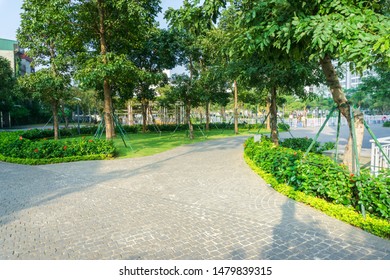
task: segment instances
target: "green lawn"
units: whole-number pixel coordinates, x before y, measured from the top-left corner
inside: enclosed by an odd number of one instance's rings
[[[190,141],[185,131],[181,131],[173,133],[169,132],[164,132],[160,134],[152,132],[146,133],[145,134],[141,133],[133,134],[129,133],[125,134],[126,148],[119,134],[117,136],[114,141],[117,152],[117,158],[127,158],[140,157],[152,155],[166,151],[182,145],[189,144],[221,138],[236,136],[233,130],[214,129],[204,133],[205,137],[200,130],[195,131],[195,139]],[[257,130],[241,129],[239,135],[248,135],[257,133]],[[259,132],[262,133],[266,133],[266,129]]]

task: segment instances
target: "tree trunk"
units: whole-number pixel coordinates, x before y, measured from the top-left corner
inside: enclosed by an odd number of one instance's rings
[[[143,123],[142,132],[145,133],[146,133],[147,129],[148,113],[147,115],[148,109],[148,101],[144,99],[142,99],[141,103],[142,113]]]
[[[221,117],[221,122],[224,123],[226,122],[226,119],[225,106],[221,106],[221,111],[220,109],[221,113],[220,111]]]
[[[205,111],[206,117],[206,131],[209,131],[210,127],[210,102],[207,102],[206,105],[206,113]]]
[[[115,136],[112,109],[112,101],[111,90],[109,82],[108,77],[105,77],[103,82],[104,98],[104,112],[106,131],[106,139],[110,140]],[[103,64],[108,64],[107,55],[107,50],[106,33],[104,21],[105,21],[104,4],[102,0],[98,0],[97,3],[99,14],[99,25],[100,47],[100,52],[103,58]]]
[[[191,103],[189,100],[186,105],[186,119],[188,124],[189,132],[189,137],[192,141],[194,139],[193,124],[192,126],[191,117]]]
[[[266,120],[266,128],[267,130],[271,130],[270,115],[270,108],[271,106],[270,97],[267,97],[266,104],[266,110],[265,114]]]
[[[176,115],[176,125],[182,124],[181,123],[181,105],[176,104],[175,107],[176,113],[175,111]]]
[[[364,117],[360,110],[354,110],[354,121],[351,118],[350,106],[343,91],[335,69],[332,63],[330,56],[326,55],[320,62],[322,69],[324,73],[333,98],[338,107],[342,114],[347,120],[350,132],[348,143],[345,149],[343,163],[348,167],[350,171],[354,171],[355,162],[354,161],[353,148],[352,143],[353,145],[352,125],[354,125],[356,131],[357,155],[356,155],[359,159],[360,155],[364,133]]]
[[[270,100],[270,108],[269,106],[270,114],[270,118],[271,138],[273,143],[277,146],[279,145],[278,133],[277,122],[277,104],[276,106],[277,91],[276,87],[272,87],[271,91]]]
[[[237,82],[238,81],[234,80],[234,130],[235,134],[237,134],[239,133],[238,126],[238,91]]]
[[[64,105],[63,103],[60,107],[61,112],[64,117],[65,123],[65,128],[68,129],[69,127],[69,120],[68,115],[67,117],[65,110]]]
[[[58,112],[58,106],[59,108],[58,102],[57,100],[53,100],[51,105],[52,107],[53,121],[54,139],[57,140],[59,139],[59,129]]]
[[[108,80],[106,78],[104,81],[104,114],[106,130],[106,139],[109,140],[113,138],[114,136],[114,127],[112,109],[112,102],[111,91]]]
[[[187,97],[188,98],[185,105],[186,115],[186,122],[188,123],[189,133],[189,137],[191,140],[194,139],[193,126],[191,120],[191,100]],[[192,90],[193,74],[194,68],[193,66],[192,57],[190,57],[189,62],[189,70],[190,74],[189,77],[190,79],[187,90],[188,91],[188,95],[189,97],[190,95],[190,91]]]
[[[133,111],[132,102],[133,101],[129,101],[128,104],[128,125],[134,125]]]

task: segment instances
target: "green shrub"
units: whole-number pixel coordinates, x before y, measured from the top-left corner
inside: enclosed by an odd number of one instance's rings
[[[47,138],[52,138],[54,137],[54,133],[53,129],[30,129],[25,131],[21,131],[19,134],[24,138],[32,140]],[[78,129],[77,127],[74,127],[70,128],[63,128],[59,130],[59,133],[60,137],[68,137],[77,136],[78,134]],[[96,132],[97,128],[96,126],[84,126],[80,127],[80,134],[83,135],[92,135]]]
[[[383,127],[390,127],[390,121],[386,121],[383,123]]]
[[[328,157],[318,154],[310,153],[304,159],[304,152],[284,147],[277,147],[267,138],[262,138],[261,143],[254,143],[253,138],[247,140],[245,147],[245,154],[260,168],[266,172],[272,174],[278,183],[287,183],[296,190],[312,196],[318,197],[337,204],[341,204],[359,211],[361,203],[372,214],[378,217],[386,219],[390,219],[390,172],[383,172],[379,176],[375,177],[370,174],[368,170],[362,170],[359,176],[350,173],[346,167],[338,164]]]
[[[0,134],[0,154],[9,161],[11,158],[16,159],[28,159],[32,160],[61,158],[94,157],[100,158],[105,157],[111,157],[116,152],[112,141],[88,138],[68,139],[57,140],[57,141],[44,138],[39,140],[33,140],[23,137],[23,135],[33,138],[40,132],[32,131],[28,131],[28,133],[23,132],[22,135],[18,132],[4,132]],[[47,135],[43,131],[41,135]]]
[[[335,218],[367,231],[378,236],[385,238],[390,239],[390,221],[367,214],[365,218],[355,210],[339,204],[330,203],[323,199],[311,196],[299,191],[295,190],[290,186],[280,183],[270,174],[259,168],[257,164],[250,159],[249,155],[245,154],[245,159],[249,166],[269,184],[277,191],[285,195],[290,198],[308,205],[323,212],[328,215]],[[250,149],[250,146],[246,146]]]
[[[279,142],[280,146],[290,148],[295,150],[299,150],[305,152],[306,152],[310,145],[312,144],[313,140],[314,139],[308,138],[288,138],[281,141]],[[320,144],[319,142],[315,142],[314,146],[312,147],[311,152],[318,152],[316,151],[320,148]]]
[[[326,151],[329,150],[335,149],[336,146],[334,142],[325,142],[320,148],[320,152]]]
[[[313,140],[314,139],[310,138],[305,137],[307,138],[287,138],[282,141],[279,142],[280,146],[290,148],[295,150],[299,150],[305,152],[306,152],[308,148],[309,148],[313,141]],[[310,151],[311,152],[318,153],[322,153],[323,151],[330,150],[335,148],[335,144],[332,142],[327,142],[322,145],[317,141],[316,141]]]
[[[282,131],[289,131],[290,129],[290,125],[289,125],[285,123],[278,123],[278,129]]]

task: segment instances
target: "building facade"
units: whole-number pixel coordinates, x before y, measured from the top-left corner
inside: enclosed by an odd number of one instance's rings
[[[370,70],[365,70],[362,75],[351,71],[349,65],[345,65],[341,66],[343,67],[341,71],[343,76],[339,77],[341,86],[344,91],[347,90],[355,88],[360,84],[362,83],[362,79],[366,77],[373,76],[377,75],[374,71]],[[322,85],[318,86],[312,86],[306,87],[307,92],[312,92],[318,95],[329,97],[330,95],[329,89],[327,85]],[[337,66],[337,62],[334,62],[334,65]]]
[[[16,76],[22,76],[29,73],[33,73],[34,69],[32,66],[32,59],[27,56],[24,50],[20,48],[17,41],[5,39],[0,38],[0,55],[10,61],[12,70],[13,70]]]
[[[32,66],[32,59],[27,56],[23,49],[20,48],[17,41],[0,38],[0,55],[8,60],[14,73],[15,77],[19,77],[34,72],[34,68]],[[0,110],[0,128],[11,128],[11,118],[10,109],[3,109],[4,110]]]

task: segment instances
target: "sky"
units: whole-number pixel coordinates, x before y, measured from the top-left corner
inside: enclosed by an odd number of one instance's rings
[[[24,0],[0,0],[0,38],[14,40],[16,40],[16,32],[20,24],[20,13],[22,12],[21,7]],[[184,0],[162,0],[161,3],[163,10],[166,10],[168,7],[179,8]],[[162,28],[166,27],[166,23],[163,19],[162,13],[159,17],[160,25]]]

